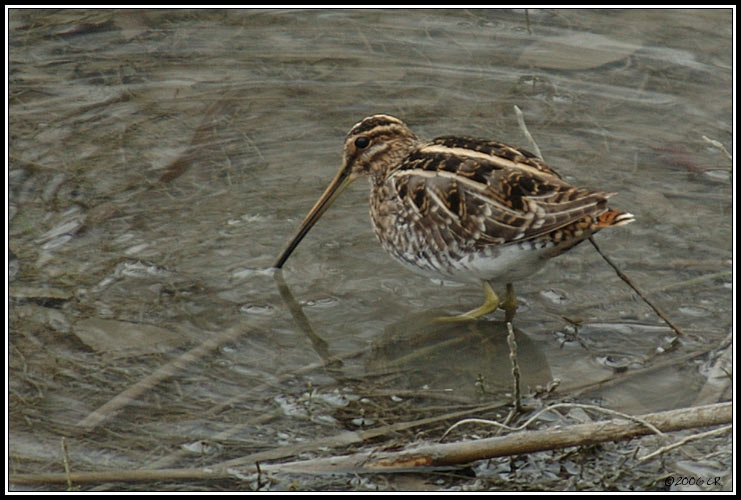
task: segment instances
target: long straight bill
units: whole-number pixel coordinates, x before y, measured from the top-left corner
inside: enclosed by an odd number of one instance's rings
[[[351,173],[344,165],[333,179],[322,195],[309,212],[301,224],[297,233],[290,242],[275,262],[273,267],[277,268],[281,268],[294,250],[311,228],[319,219],[329,207],[335,199],[357,176]]]

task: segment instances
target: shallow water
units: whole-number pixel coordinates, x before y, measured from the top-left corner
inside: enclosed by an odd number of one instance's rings
[[[518,105],[546,160],[571,183],[617,192],[611,205],[636,215],[634,224],[597,234],[598,245],[687,334],[673,350],[663,353],[674,334],[585,242],[515,288],[521,305],[516,319],[524,379],[530,388],[559,379],[567,397],[582,384],[656,365],[649,383],[616,385],[588,395],[611,408],[637,413],[690,405],[705,381],[696,364],[682,357],[718,344],[732,329],[732,161],[724,150],[732,151],[732,11],[598,10],[436,10],[11,10],[9,17],[9,267],[10,451],[12,472],[59,471],[59,438],[69,435],[76,468],[148,468],[215,462],[360,426],[414,418],[413,406],[451,408],[504,397],[509,388],[508,353],[499,314],[471,325],[432,326],[423,318],[471,309],[481,302],[481,289],[414,276],[392,261],[374,239],[368,218],[368,189],[363,180],[343,194],[295,251],[282,273],[293,300],[281,293],[269,267],[338,168],[345,132],[362,117],[383,111],[400,117],[421,137],[462,134],[494,138],[528,148],[512,109]],[[78,424],[115,396],[209,338],[214,344],[105,420],[105,428],[128,443],[123,448],[99,426],[78,438]]]

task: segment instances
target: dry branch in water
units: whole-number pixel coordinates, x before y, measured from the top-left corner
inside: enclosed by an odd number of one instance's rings
[[[615,441],[629,439],[655,432],[643,424],[630,420],[614,419],[606,421],[533,431],[518,432],[509,435],[471,441],[426,445],[400,452],[368,452],[342,457],[335,457],[287,463],[276,465],[281,472],[338,472],[343,471],[357,473],[366,472],[398,472],[419,467],[441,467],[466,464],[477,460],[578,446],[590,445],[606,441]],[[728,424],[732,419],[732,406],[730,402],[700,407],[694,407],[649,414],[639,417],[664,433],[698,427]],[[263,464],[263,470],[270,470]]]
[[[504,436],[461,442],[425,445],[398,452],[382,452],[372,451],[349,455],[273,464],[260,463],[261,473],[370,473],[401,472],[466,464],[477,460],[578,446],[629,439],[653,433],[652,429],[634,420],[613,419],[607,421],[554,428],[536,431],[523,431]],[[205,468],[183,469],[83,472],[48,474],[18,474],[10,476],[10,484],[27,484],[132,481],[141,481],[232,478],[257,473],[256,466],[242,467],[232,467],[216,464]],[[732,420],[732,402],[648,414],[637,417],[663,432],[670,432],[699,427],[729,424]]]

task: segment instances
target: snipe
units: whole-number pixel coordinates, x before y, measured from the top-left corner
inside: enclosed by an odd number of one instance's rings
[[[431,277],[467,282],[483,282],[486,300],[483,305],[453,319],[473,319],[503,307],[508,321],[514,316],[516,301],[511,283],[534,273],[548,260],[570,249],[602,228],[625,225],[633,221],[633,214],[609,209],[606,202],[614,193],[575,187],[568,184],[551,168],[530,152],[495,141],[459,136],[446,136],[423,142],[400,119],[379,113],[366,118],[352,127],[345,140],[342,167],[300,225],[297,233],[276,261],[273,267],[281,268],[295,248],[343,189],[362,174],[370,178],[370,216],[375,233],[384,249],[410,270]],[[507,295],[502,304],[491,286],[492,281],[507,283]]]

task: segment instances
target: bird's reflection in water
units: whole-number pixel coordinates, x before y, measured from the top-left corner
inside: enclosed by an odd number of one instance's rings
[[[402,375],[396,378],[396,383],[411,391],[444,391],[452,399],[462,401],[475,401],[512,392],[513,382],[506,323],[502,321],[475,320],[450,323],[435,320],[441,315],[438,310],[413,315],[386,328],[384,333],[374,343],[366,364],[366,372],[394,371]],[[547,384],[552,378],[546,358],[536,345],[526,334],[515,327],[515,337],[517,344],[517,357],[520,369],[520,385],[524,393],[530,387]]]
[[[275,278],[282,298],[299,328],[307,337],[315,351],[323,361],[325,369],[341,383],[347,382],[341,359],[362,355],[366,360],[364,366],[367,380],[390,385],[382,388],[394,392],[437,394],[445,399],[463,402],[474,402],[511,392],[513,382],[506,323],[501,321],[477,320],[454,322],[438,321],[442,313],[438,310],[412,314],[403,320],[389,325],[373,343],[369,352],[340,354],[331,352],[331,346],[316,333],[283,279],[281,271],[276,271]],[[552,378],[546,358],[529,336],[515,327],[521,388],[525,393],[527,388],[548,384]]]

